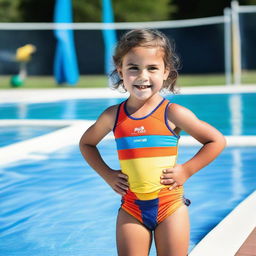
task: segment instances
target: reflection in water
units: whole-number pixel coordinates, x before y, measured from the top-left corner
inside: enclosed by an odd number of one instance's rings
[[[242,99],[240,94],[234,94],[229,96],[229,103],[230,113],[231,131],[231,135],[242,135],[242,125],[243,121],[242,110]]]
[[[242,163],[243,163],[241,155],[242,153],[240,149],[238,148],[234,148],[236,149],[232,149],[231,154],[233,159],[232,164],[232,170],[231,168],[232,174],[232,182],[231,180],[232,185],[231,187],[233,192],[232,201],[235,201],[240,200],[240,199],[245,192],[245,188],[243,182],[243,167]]]
[[[27,115],[28,107],[26,103],[19,103],[18,106],[18,118],[21,119],[26,119],[27,117]]]
[[[64,109],[62,114],[62,118],[65,119],[76,119],[76,115],[77,109],[76,110],[77,105],[75,101],[74,100],[70,100],[65,103],[67,104],[64,104]]]

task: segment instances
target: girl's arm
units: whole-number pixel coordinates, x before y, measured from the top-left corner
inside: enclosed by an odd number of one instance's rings
[[[117,106],[112,106],[103,112],[96,122],[92,126],[88,128],[82,136],[80,140],[79,147],[80,145],[80,150],[84,158],[93,169],[111,186],[114,191],[121,195],[125,194],[128,188],[127,176],[119,171],[114,170],[109,167],[102,158],[96,146],[113,128],[116,116]]]
[[[177,130],[184,130],[198,141],[203,144],[202,148],[189,160],[181,165],[177,164],[174,168],[170,168],[163,171],[163,175],[161,179],[162,184],[168,185],[172,184],[171,189],[179,185],[184,184],[187,179],[195,173],[207,165],[215,159],[222,151],[226,145],[226,141],[223,135],[216,129],[212,126],[205,122],[200,120],[188,109],[177,104],[170,104],[168,111],[168,117],[171,123],[175,126]]]

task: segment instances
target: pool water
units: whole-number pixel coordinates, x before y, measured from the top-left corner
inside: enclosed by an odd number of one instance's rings
[[[1,182],[1,209],[0,218],[1,222],[0,231],[1,235],[0,246],[0,254],[7,256],[15,255],[30,256],[60,255],[65,256],[75,255],[80,256],[116,255],[115,242],[115,222],[118,209],[120,205],[120,198],[83,160],[76,144],[75,145],[50,154],[42,154],[42,160],[35,161],[31,160],[20,161],[1,168],[2,177]],[[190,250],[239,203],[256,188],[255,155],[255,147],[247,148],[226,148],[222,155],[214,162],[193,176],[185,185],[186,196],[193,202],[189,208],[191,219],[191,231]],[[106,140],[100,143],[99,149],[107,163],[113,168],[120,169],[115,151],[115,144],[113,140]],[[190,158],[199,149],[195,147],[180,147],[179,162],[183,162]],[[150,256],[155,255],[155,249],[153,245]]]
[[[225,135],[256,135],[256,107],[256,93],[246,93],[244,94],[220,94],[216,95],[212,94],[192,95],[180,95],[168,96],[167,98],[190,109],[201,119],[211,124],[218,129]],[[124,99],[85,99],[81,100],[68,100],[55,102],[26,104],[27,103],[17,104],[11,103],[5,104],[0,104],[0,119],[82,119],[95,120],[103,110],[112,105],[120,103]]]
[[[19,142],[49,133],[58,129],[60,129],[55,127],[39,126],[25,126],[21,125],[23,126],[12,126],[4,127],[6,126],[1,127],[0,125],[0,147],[6,146],[10,144]]]

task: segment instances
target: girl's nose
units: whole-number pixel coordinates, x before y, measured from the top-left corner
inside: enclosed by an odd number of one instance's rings
[[[142,70],[139,75],[139,76],[138,80],[142,82],[148,81],[149,80],[148,73],[146,70]]]

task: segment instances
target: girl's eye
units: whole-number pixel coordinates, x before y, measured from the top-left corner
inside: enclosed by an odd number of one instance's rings
[[[148,68],[150,69],[148,70],[153,71],[158,70],[158,68],[153,66]]]
[[[129,67],[129,70],[138,70],[138,67],[134,66],[133,67]]]

